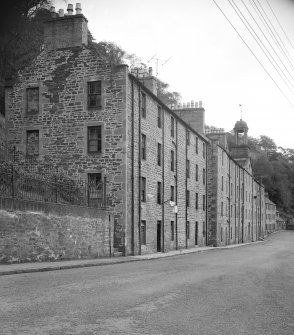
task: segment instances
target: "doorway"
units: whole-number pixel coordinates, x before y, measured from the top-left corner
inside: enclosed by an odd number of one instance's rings
[[[157,252],[161,252],[161,221],[157,221]]]
[[[196,221],[195,226],[195,244],[197,247],[198,243],[198,221]]]

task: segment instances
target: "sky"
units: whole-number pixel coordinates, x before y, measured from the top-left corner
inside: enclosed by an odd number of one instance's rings
[[[277,145],[286,148],[294,148],[294,73],[294,0],[84,0],[80,0],[82,12],[88,20],[88,27],[96,41],[113,41],[128,53],[137,55],[147,67],[151,66],[155,75],[158,71],[158,78],[170,85],[169,90],[180,92],[183,102],[202,100],[205,110],[205,121],[207,125],[231,131],[236,121],[241,118],[246,121],[249,128],[249,135],[257,138],[261,135],[266,135],[273,139]],[[53,0],[57,12],[59,8],[66,9],[68,3],[74,3],[73,1]],[[250,33],[237,15],[233,8],[238,12],[252,34]],[[261,13],[266,20],[262,21]],[[264,54],[259,46],[263,46]],[[227,20],[222,13],[226,14]]]

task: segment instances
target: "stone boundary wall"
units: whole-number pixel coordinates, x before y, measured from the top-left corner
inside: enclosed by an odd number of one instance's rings
[[[105,211],[89,208],[59,204],[45,203],[4,198],[0,198],[0,263],[30,262],[39,261],[50,261],[68,259],[86,259],[102,257],[109,257],[113,252],[113,218]]]

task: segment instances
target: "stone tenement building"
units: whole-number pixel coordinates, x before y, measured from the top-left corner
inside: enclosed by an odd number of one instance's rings
[[[109,204],[108,209],[114,216],[114,245],[126,255],[187,248],[197,245],[219,245],[256,240],[264,234],[264,191],[262,185],[255,181],[252,175],[246,139],[242,146],[239,142],[240,129],[236,128],[236,146],[229,155],[224,134],[204,134],[204,110],[201,104],[193,104],[170,109],[157,98],[156,81],[151,72],[140,77],[133,76],[126,65],[115,66],[103,59],[88,47],[87,20],[79,11],[74,16],[70,7],[67,16],[57,15],[45,24],[44,49],[32,63],[20,72],[16,81],[6,92],[6,114],[7,142],[28,155],[36,157],[40,162],[61,168],[70,176],[84,179],[97,184],[106,177]],[[93,201],[98,201],[96,193],[91,195]]]
[[[247,139],[248,128],[246,123],[242,120],[236,122],[234,129],[235,137],[234,145],[229,152],[227,141],[227,135],[221,130],[213,129],[206,134],[210,141],[208,154],[208,243],[217,246],[254,241],[264,237],[265,231],[265,210],[264,189],[263,185],[256,180],[252,174],[252,170]]]
[[[277,222],[277,218],[276,215],[277,211],[275,203],[274,203],[268,198],[268,194],[266,192],[265,199],[265,204],[266,222],[266,231],[270,233],[271,232],[275,231]]]

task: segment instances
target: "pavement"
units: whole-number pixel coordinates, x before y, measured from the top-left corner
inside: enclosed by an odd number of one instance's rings
[[[0,264],[0,276],[18,274],[51,271],[78,268],[98,266],[103,266],[124,263],[140,261],[147,260],[153,260],[166,257],[170,257],[183,255],[192,253],[203,252],[240,247],[252,244],[260,243],[264,241],[259,241],[255,242],[229,245],[222,247],[197,247],[186,249],[175,250],[167,252],[163,252],[151,254],[138,255],[134,256],[125,256],[106,258],[76,260],[45,262],[23,263]]]

